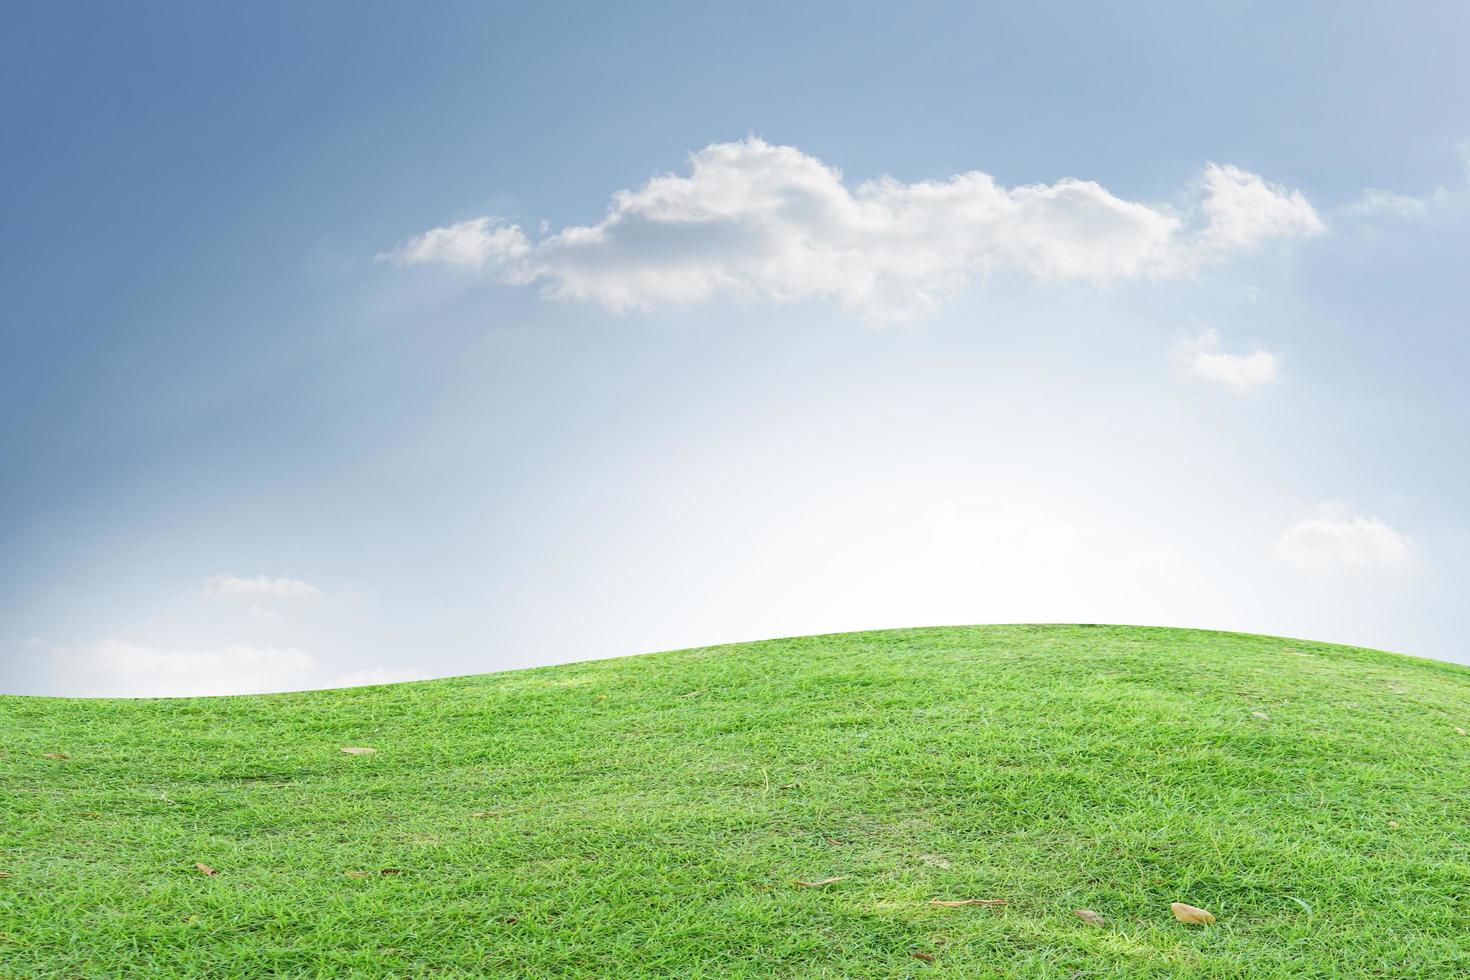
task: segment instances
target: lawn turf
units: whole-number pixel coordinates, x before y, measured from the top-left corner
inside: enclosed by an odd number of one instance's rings
[[[0,873],[0,977],[419,976],[1449,977],[1470,975],[1470,735],[1470,669],[1315,642],[1213,632],[1110,626],[1003,626],[903,630],[781,640],[399,685],[286,695],[130,701],[0,697]],[[1209,928],[1175,922],[1170,902],[1199,905],[1219,917]],[[935,907],[932,899],[1006,899],[1005,907]],[[1083,923],[1076,908],[1097,910],[1104,924]],[[793,882],[842,879],[813,889]]]

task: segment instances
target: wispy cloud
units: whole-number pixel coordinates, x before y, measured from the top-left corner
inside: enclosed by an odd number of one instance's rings
[[[603,220],[532,239],[520,225],[487,216],[430,230],[379,256],[399,266],[438,264],[468,268],[506,284],[538,284],[552,297],[595,302],[616,311],[698,302],[719,295],[762,297],[775,302],[822,299],[869,320],[900,320],[927,314],[972,280],[1007,269],[1041,280],[1106,284],[1125,279],[1181,276],[1274,239],[1303,238],[1321,233],[1325,226],[1305,196],[1235,167],[1209,164],[1180,206],[1146,204],[1120,198],[1095,182],[1076,179],[1006,188],[981,171],[909,184],[886,176],[849,189],[838,170],[795,148],[751,139],[709,146],[692,155],[689,175],[661,175],[634,189],[617,191]]]
[[[236,694],[294,690],[309,686],[317,660],[303,649],[238,645],[206,650],[169,651],[116,639],[103,639],[78,652],[54,651],[60,665],[79,680],[75,693],[86,696],[144,697]]]
[[[1176,349],[1176,360],[1181,373],[1190,378],[1221,385],[1238,395],[1244,395],[1275,380],[1278,367],[1278,356],[1259,347],[1246,354],[1230,354],[1220,350],[1220,338],[1217,329],[1207,327],[1197,338],[1180,344]]]
[[[1410,566],[1413,556],[1412,544],[1406,536],[1379,520],[1354,515],[1341,504],[1323,504],[1316,514],[1295,522],[1279,539],[1276,551],[1278,558],[1292,567],[1307,572],[1358,571],[1375,568],[1400,569]]]
[[[1366,215],[1388,215],[1404,219],[1416,219],[1428,216],[1433,205],[1443,198],[1444,194],[1442,190],[1423,197],[1419,197],[1385,190],[1369,188],[1364,190],[1360,196],[1349,206],[1349,210]]]
[[[56,676],[67,678],[66,695],[89,697],[172,697],[238,695],[388,684],[427,679],[428,675],[415,668],[380,663],[331,672],[332,664],[299,647],[232,644],[180,650],[108,637],[77,648],[47,646],[37,637],[25,645],[42,652]]]
[[[427,679],[427,675],[414,668],[397,668],[381,666],[376,666],[352,671],[339,675],[332,680],[331,687],[351,687],[380,685],[422,680]]]
[[[1367,188],[1344,209],[1348,214],[1364,217],[1387,217],[1405,220],[1425,220],[1454,211],[1470,203],[1470,140],[1455,145],[1461,168],[1461,179],[1453,184],[1439,186],[1424,194],[1414,195],[1376,188]]]
[[[237,599],[281,598],[303,598],[317,595],[321,592],[317,587],[298,579],[282,577],[272,578],[266,576],[244,577],[229,575],[215,575],[204,580],[204,590],[207,596],[214,598]]]

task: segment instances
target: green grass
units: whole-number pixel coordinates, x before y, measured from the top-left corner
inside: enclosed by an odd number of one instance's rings
[[[256,697],[138,701],[0,698],[0,872],[0,976],[632,976],[1441,977],[1470,975],[1470,736],[1470,669],[1359,649],[1244,635],[1132,627],[1019,626],[910,630],[784,640],[377,688]],[[1170,901],[1201,905],[1219,918],[1211,928],[1174,922]],[[1006,907],[936,908],[934,899],[1006,898]],[[1093,927],[1072,914],[1085,906],[1107,918]],[[822,888],[795,887],[793,880],[843,877]],[[349,756],[341,746],[374,746],[375,755]]]

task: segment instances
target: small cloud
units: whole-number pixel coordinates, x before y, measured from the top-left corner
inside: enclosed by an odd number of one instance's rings
[[[1460,160],[1462,181],[1456,185],[1441,185],[1422,195],[1413,195],[1375,188],[1364,189],[1358,198],[1342,209],[1347,215],[1366,218],[1381,217],[1403,220],[1425,220],[1462,209],[1470,200],[1470,141],[1457,143],[1455,148]]]
[[[1203,250],[1222,253],[1250,249],[1269,239],[1309,237],[1323,233],[1327,229],[1315,210],[1301,192],[1268,182],[1258,175],[1234,166],[1209,163],[1202,178],[1206,191],[1200,208],[1209,220],[1200,240]]]
[[[1388,525],[1376,519],[1354,516],[1341,504],[1325,504],[1319,507],[1316,515],[1300,520],[1289,528],[1278,541],[1276,552],[1279,559],[1299,571],[1320,572],[1365,570],[1376,568],[1401,569],[1411,565],[1413,550],[1410,540]]]
[[[466,267],[479,270],[488,262],[503,266],[522,259],[530,252],[531,246],[521,228],[490,217],[482,217],[430,230],[377,257],[398,266],[437,264]]]
[[[175,652],[115,639],[104,639],[79,652],[58,651],[53,654],[64,669],[81,683],[75,693],[86,696],[147,697],[219,695],[297,690],[309,687],[316,661],[311,654],[296,648],[232,646],[217,649]]]
[[[1349,211],[1366,215],[1385,215],[1405,219],[1419,219],[1428,216],[1433,197],[1416,197],[1389,191],[1369,188],[1364,190],[1358,199],[1348,206]]]
[[[427,230],[378,257],[397,266],[446,265],[470,270],[507,285],[539,284],[550,297],[596,303],[616,312],[695,303],[719,296],[763,298],[775,302],[822,300],[873,322],[925,316],[969,283],[1005,269],[1045,282],[1070,281],[1103,285],[1124,280],[1184,276],[1267,242],[1316,236],[1326,228],[1304,195],[1234,166],[1209,164],[1178,207],[1124,200],[1095,182],[1073,178],[1007,188],[980,170],[910,183],[885,176],[850,187],[838,169],[798,149],[753,138],[711,145],[691,155],[688,175],[665,173],[638,187],[616,191],[600,222],[542,231],[534,242],[518,225],[488,215]]]
[[[1221,351],[1219,333],[1213,328],[1206,328],[1196,339],[1181,344],[1176,350],[1176,359],[1183,374],[1188,377],[1221,385],[1238,395],[1244,395],[1276,380],[1279,356],[1258,347],[1248,354],[1229,354]]]
[[[381,666],[376,666],[339,675],[332,682],[332,687],[348,687],[367,686],[415,681],[428,679],[425,674],[415,668],[396,668]]]
[[[248,609],[250,615],[265,622],[276,623],[280,622],[283,618],[279,611],[258,605],[251,605]]]
[[[216,575],[205,579],[204,590],[209,597],[230,599],[245,598],[303,598],[321,594],[318,588],[302,580],[290,578],[270,578],[264,575],[248,578],[230,575]]]

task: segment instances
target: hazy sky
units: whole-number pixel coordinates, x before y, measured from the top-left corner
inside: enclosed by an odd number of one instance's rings
[[[228,693],[437,676],[789,634],[948,623],[1067,621],[1185,625],[1304,636],[1470,662],[1470,274],[1470,9],[1462,4],[760,4],[342,4],[8,5],[0,24],[0,648],[0,691],[69,694]]]

